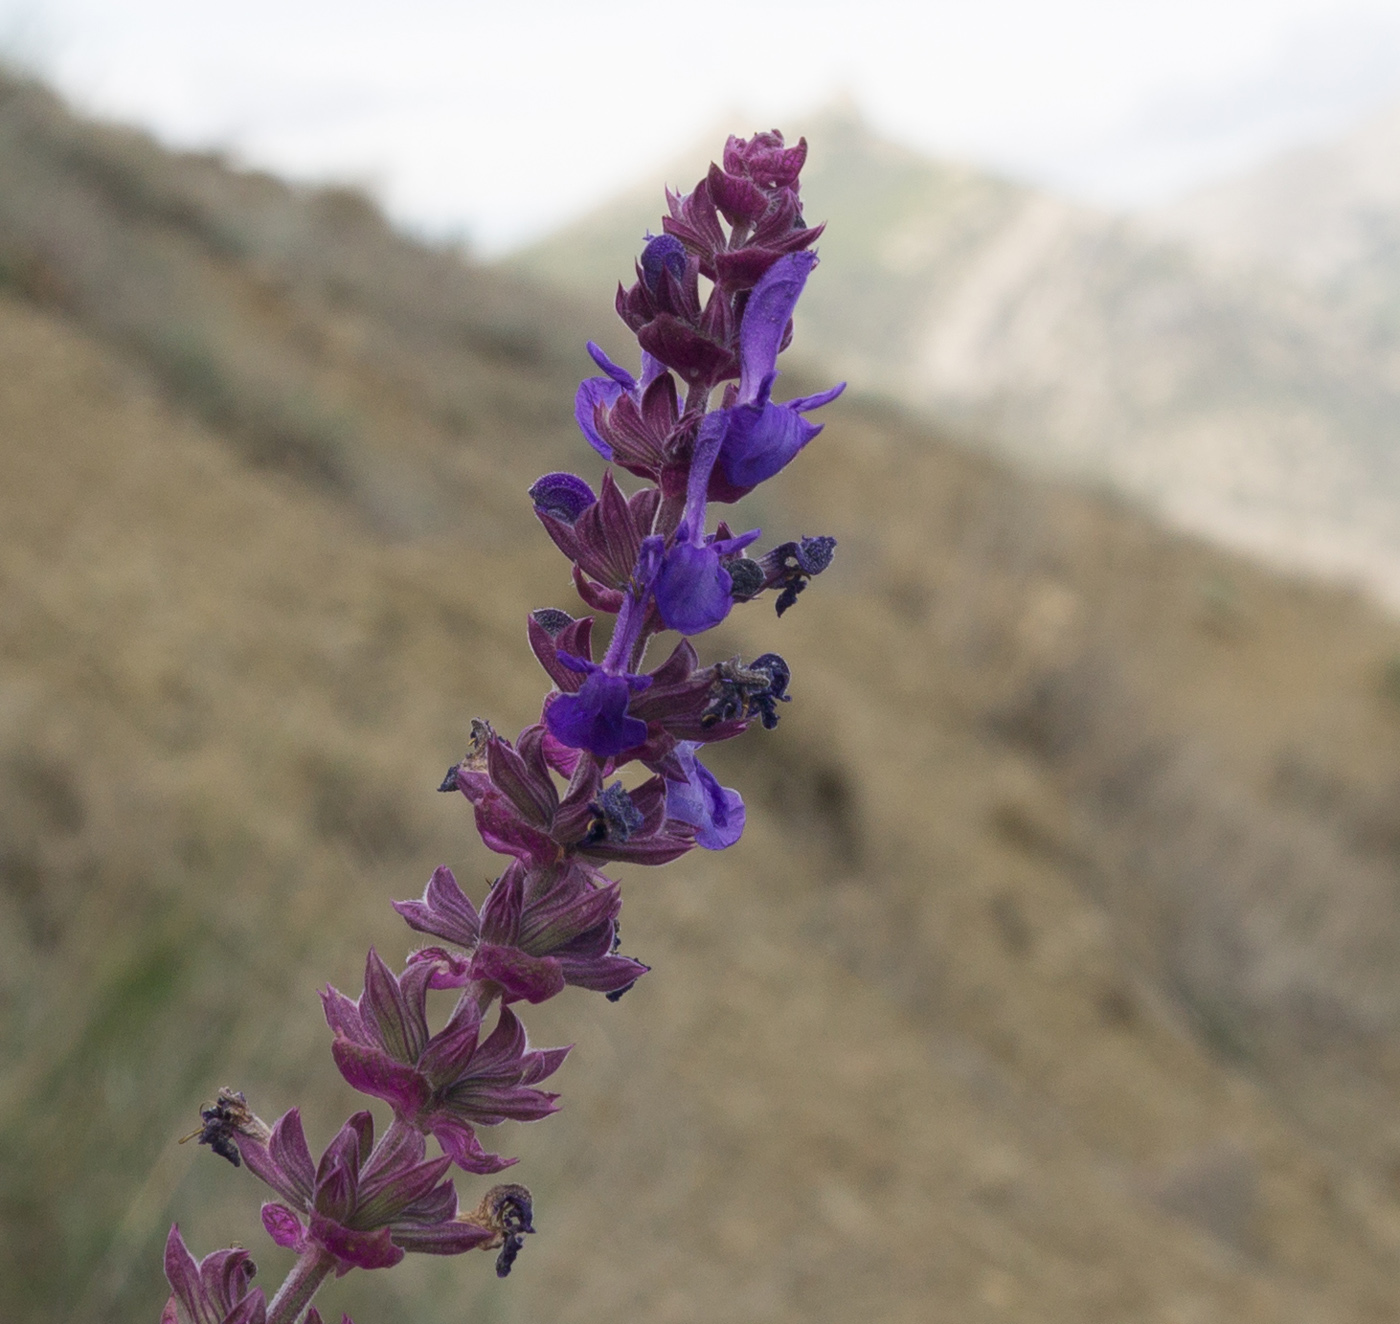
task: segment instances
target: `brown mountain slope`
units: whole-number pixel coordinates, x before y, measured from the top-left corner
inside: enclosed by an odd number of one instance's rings
[[[626,947],[656,968],[622,1003],[567,996],[530,1019],[536,1041],[579,1043],[561,1076],[565,1113],[500,1136],[539,1198],[541,1232],[505,1284],[481,1257],[352,1278],[327,1295],[367,1319],[680,1319],[1368,1320],[1390,1318],[1400,1242],[1387,1115],[1396,1022],[1394,785],[1400,717],[1387,686],[1400,632],[1355,601],[1287,583],[1089,498],[1015,478],[888,413],[852,401],[754,515],[774,533],[832,531],[842,540],[837,566],[780,622],[753,608],[709,652],[781,650],[793,665],[795,700],[776,733],[755,733],[714,760],[753,808],[741,846],[628,881]],[[363,207],[352,231],[316,228],[327,201],[162,154],[135,137],[74,125],[39,99],[85,147],[50,174],[96,210],[89,236],[137,291],[162,262],[206,339],[205,380],[237,384],[210,398],[117,324],[66,248],[0,307],[0,843],[0,1247],[0,1316],[17,1320],[150,1320],[159,1308],[158,1245],[173,1217],[200,1251],[241,1237],[276,1278],[251,1178],[174,1141],[218,1084],[232,1080],[268,1115],[300,1100],[318,1140],[352,1102],[334,1079],[313,988],[326,980],[356,990],[366,942],[400,958],[407,936],[387,906],[447,860],[478,896],[494,863],[472,840],[463,803],[431,791],[477,715],[508,729],[531,720],[544,687],[523,646],[523,609],[572,599],[561,564],[531,527],[522,485],[542,469],[589,462],[570,419],[572,313],[396,239]],[[235,225],[245,189],[303,240],[291,258],[222,254],[165,204],[114,207],[102,173],[134,159],[178,200],[221,189],[212,213]],[[307,464],[252,400],[294,401],[341,424],[341,467]],[[394,271],[442,273],[405,291]]]

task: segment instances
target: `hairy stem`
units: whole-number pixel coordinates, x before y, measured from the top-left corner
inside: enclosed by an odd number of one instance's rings
[[[267,1324],[296,1324],[312,1301],[319,1288],[335,1266],[335,1259],[330,1253],[311,1245],[300,1256],[278,1290],[267,1311]]]

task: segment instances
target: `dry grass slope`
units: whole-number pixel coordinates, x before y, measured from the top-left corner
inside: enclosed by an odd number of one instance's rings
[[[657,969],[620,1003],[565,996],[531,1021],[538,1042],[574,1042],[561,1116],[501,1137],[539,1198],[541,1232],[503,1285],[483,1262],[421,1263],[334,1289],[361,1319],[709,1320],[1389,1320],[1400,1256],[1400,1136],[1389,1118],[1395,1083],[1400,630],[1355,599],[1288,582],[1092,498],[1012,475],[891,412],[852,400],[753,517],[774,530],[836,533],[839,562],[783,621],[752,608],[712,648],[785,653],[797,696],[776,733],[750,735],[714,760],[754,811],[740,847],[630,880],[625,946]],[[0,1316],[18,1322],[151,1320],[159,1307],[158,1246],[172,1217],[200,1251],[241,1237],[276,1278],[249,1177],[174,1142],[219,1083],[237,1083],[266,1115],[301,1100],[320,1139],[351,1101],[334,1080],[313,989],[325,980],[356,990],[365,942],[399,958],[407,937],[388,907],[445,860],[479,893],[492,870],[457,799],[431,793],[476,715],[509,729],[532,719],[543,685],[523,646],[523,607],[571,603],[568,582],[530,523],[522,488],[537,472],[588,458],[568,422],[585,327],[567,305],[398,238],[358,199],[297,191],[74,120],[37,88],[12,83],[0,111],[0,253],[16,276],[0,307],[0,1199]],[[171,326],[201,350],[198,373],[164,349]]]

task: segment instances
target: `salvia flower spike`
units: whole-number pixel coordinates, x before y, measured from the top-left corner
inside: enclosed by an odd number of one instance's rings
[[[736,606],[773,592],[780,617],[834,557],[833,537],[803,536],[748,554],[761,533],[711,523],[708,504],[734,502],[784,469],[822,430],[807,418],[844,389],[775,402],[778,357],[791,339],[796,305],[816,267],[819,227],[805,223],[798,182],[808,149],[774,131],[726,142],[721,158],[689,194],[667,194],[667,214],[641,244],[633,286],[617,289],[616,310],[638,341],[637,376],[590,341],[585,348],[597,371],[580,382],[573,413],[591,452],[642,483],[628,495],[611,467],[595,483],[565,470],[544,475],[529,490],[536,516],[569,563],[584,611],[538,608],[527,618],[527,642],[550,682],[536,721],[509,740],[485,720],[472,719],[470,744],[437,789],[465,797],[482,841],[509,861],[478,905],[445,866],[435,871],[420,899],[393,903],[412,931],[437,941],[414,948],[398,970],[370,949],[358,999],[327,986],[321,994],[334,1063],[351,1088],[388,1106],[393,1118],[378,1137],[369,1111],[354,1112],[315,1160],[295,1106],[268,1127],[235,1089],[222,1089],[190,1137],[271,1188],[261,1219],[271,1240],[297,1257],[272,1299],[251,1285],[255,1265],[245,1249],[219,1250],[197,1262],[173,1226],[164,1257],[170,1292],[160,1324],[323,1324],[312,1299],[328,1276],[394,1267],[408,1255],[496,1251],[496,1274],[509,1275],[535,1225],[531,1192],[516,1183],[489,1187],[470,1214],[460,1211],[454,1179],[493,1174],[516,1162],[485,1149],[478,1128],[539,1120],[558,1110],[557,1094],[539,1087],[562,1067],[569,1048],[532,1048],[518,1012],[574,987],[618,999],[650,969],[619,950],[620,884],[600,871],[607,862],[661,865],[694,849],[723,850],[741,840],[747,814],[740,792],[722,786],[700,758],[706,745],[777,724],[792,672],[778,653],[702,663],[692,640],[721,624]],[[669,630],[680,636],[661,663],[646,668],[649,641]]]

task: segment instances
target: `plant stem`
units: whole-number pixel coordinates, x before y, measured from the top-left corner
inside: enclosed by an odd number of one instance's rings
[[[335,1266],[335,1259],[330,1253],[311,1245],[302,1253],[277,1292],[267,1311],[266,1324],[296,1324],[312,1301],[318,1289]]]

